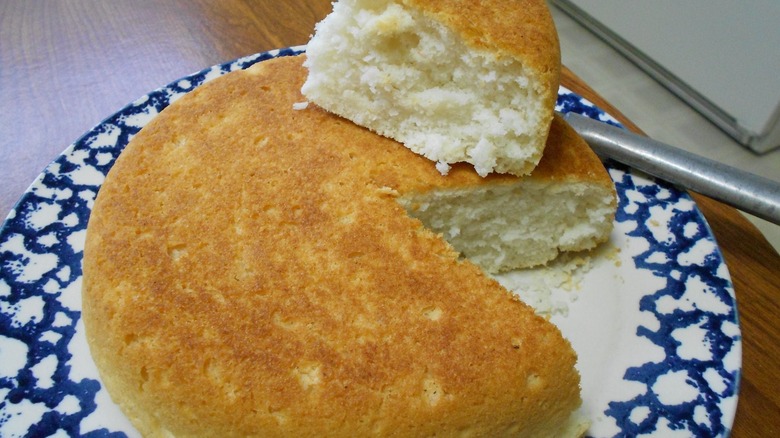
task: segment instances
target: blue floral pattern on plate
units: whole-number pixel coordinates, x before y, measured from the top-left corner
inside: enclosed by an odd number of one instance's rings
[[[81,261],[88,218],[96,195],[111,166],[134,134],[169,104],[208,80],[271,58],[302,53],[303,46],[257,54],[206,69],[154,91],[117,112],[80,138],[46,168],[8,215],[0,234],[0,436],[131,436],[138,435],[105,393],[90,356],[80,321]],[[632,334],[654,346],[653,353],[645,359],[639,349],[616,378],[619,387],[633,385],[629,395],[616,396],[606,402],[595,400],[592,406],[602,419],[594,422],[589,434],[595,437],[679,434],[683,436],[727,436],[733,420],[741,362],[741,341],[734,294],[726,267],[708,226],[686,193],[664,182],[651,179],[617,163],[606,162],[620,197],[615,231],[634,249],[621,252],[621,262],[634,271],[658,280],[634,285],[637,303],[622,311],[644,316],[631,325]],[[612,117],[570,91],[560,88],[557,110],[573,111],[618,125]],[[586,405],[590,396],[584,391]]]

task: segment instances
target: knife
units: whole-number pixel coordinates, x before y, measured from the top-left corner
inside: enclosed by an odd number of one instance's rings
[[[569,112],[561,115],[585,140],[597,154],[603,158],[609,158],[670,182],[720,201],[738,209],[776,224],[780,224],[780,183],[683,150],[576,113]]]

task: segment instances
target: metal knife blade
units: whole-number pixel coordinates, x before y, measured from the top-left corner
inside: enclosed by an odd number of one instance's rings
[[[623,163],[657,177],[720,201],[746,212],[776,224],[780,224],[780,183],[689,152],[576,113],[569,112],[561,115],[585,140],[599,156]]]

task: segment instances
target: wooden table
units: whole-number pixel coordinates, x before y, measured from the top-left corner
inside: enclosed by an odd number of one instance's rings
[[[75,139],[121,107],[152,90],[205,67],[261,51],[306,43],[316,23],[330,11],[330,0],[149,0],[132,2],[119,0],[0,0],[0,214],[7,213],[40,171]],[[780,436],[780,306],[780,256],[748,221],[733,209],[705,197],[693,195],[710,224],[724,254],[737,293],[743,338],[743,371],[739,404],[732,436],[736,438]],[[637,132],[637,128],[568,69],[564,71],[563,84],[608,111]]]

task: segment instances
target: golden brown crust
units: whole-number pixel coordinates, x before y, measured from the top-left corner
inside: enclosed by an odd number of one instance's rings
[[[260,435],[266,436],[363,435],[454,435],[468,430],[489,437],[515,432],[533,437],[562,426],[569,413],[579,405],[579,377],[574,369],[575,353],[559,331],[468,262],[461,262],[448,244],[406,215],[394,196],[444,181],[430,162],[395,143],[312,106],[303,111],[292,110],[305,75],[300,58],[279,58],[207,83],[168,107],[135,137],[117,161],[101,189],[90,219],[84,259],[83,315],[90,347],[107,388],[142,433],[217,436]]]
[[[548,70],[554,71],[560,69],[560,51],[557,31],[548,6],[544,0],[521,0],[517,1],[497,0],[474,1],[470,0],[400,0],[405,4],[435,16],[441,22],[461,35],[467,44],[494,53],[499,57],[506,56],[531,60],[533,66],[543,71]]]

